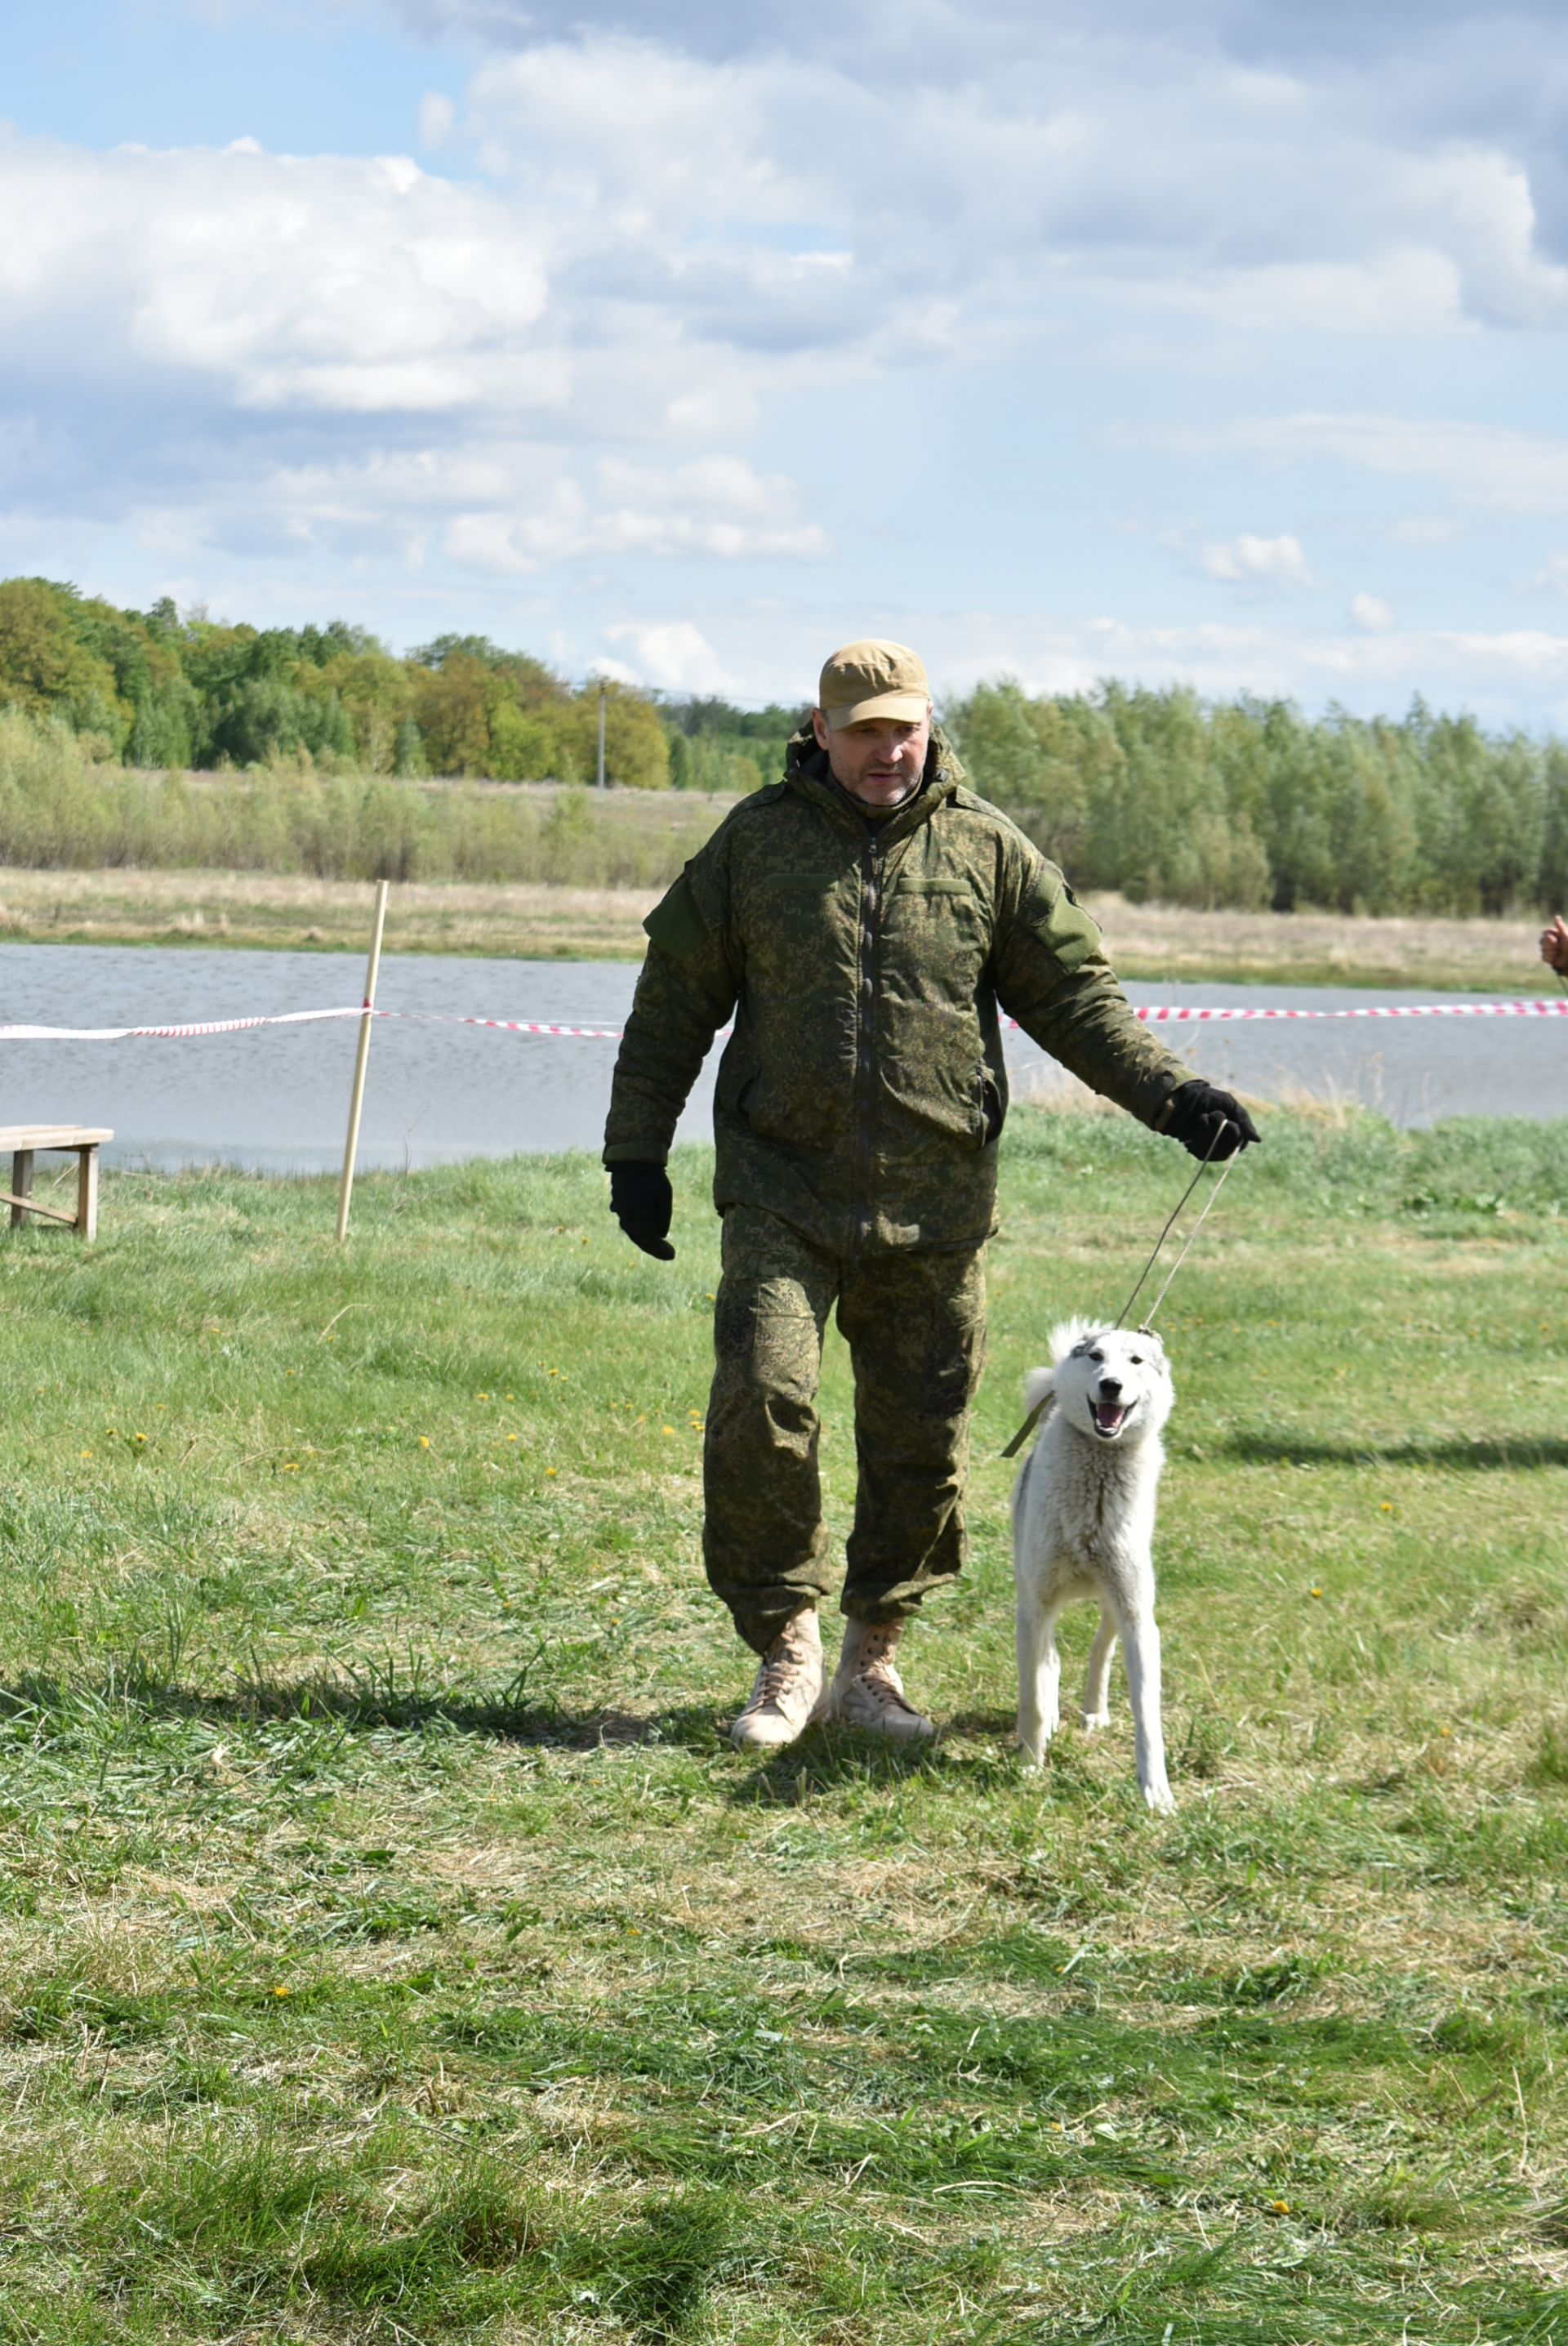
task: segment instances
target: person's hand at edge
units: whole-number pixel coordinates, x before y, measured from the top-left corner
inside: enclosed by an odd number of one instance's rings
[[[1562,914],[1557,914],[1543,932],[1540,940],[1540,957],[1559,974],[1568,974],[1568,926]]]
[[[1258,1144],[1261,1137],[1246,1108],[1234,1095],[1196,1077],[1173,1093],[1163,1129],[1200,1160],[1224,1161],[1246,1145]]]
[[[615,1163],[609,1168],[611,1209],[626,1236],[645,1253],[657,1260],[667,1261],[675,1259],[675,1250],[667,1239],[673,1213],[673,1193],[666,1168],[654,1162],[634,1161]]]

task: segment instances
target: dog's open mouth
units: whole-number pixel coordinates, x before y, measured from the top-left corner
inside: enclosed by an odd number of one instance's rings
[[[1127,1413],[1126,1404],[1102,1401],[1091,1404],[1093,1420],[1097,1434],[1106,1438],[1114,1437],[1122,1430]]]

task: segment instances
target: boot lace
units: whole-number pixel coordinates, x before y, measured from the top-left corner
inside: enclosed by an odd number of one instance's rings
[[[809,1654],[804,1643],[784,1635],[762,1659],[752,1707],[775,1706],[792,1682],[808,1665]]]
[[[871,1625],[863,1637],[855,1672],[881,1699],[894,1701],[903,1708],[910,1708],[900,1677],[892,1659],[892,1651],[898,1640],[899,1625]]]

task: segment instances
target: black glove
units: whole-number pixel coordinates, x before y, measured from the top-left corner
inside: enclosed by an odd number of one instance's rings
[[[665,1167],[642,1160],[615,1163],[609,1168],[611,1209],[627,1238],[645,1253],[662,1261],[673,1260],[676,1251],[667,1239],[673,1211],[673,1194]]]
[[[1232,1095],[1198,1078],[1182,1085],[1172,1096],[1163,1130],[1201,1160],[1219,1162],[1229,1158],[1247,1144],[1257,1144],[1261,1138],[1244,1106]]]

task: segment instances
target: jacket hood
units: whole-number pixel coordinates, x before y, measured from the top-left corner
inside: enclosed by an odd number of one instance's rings
[[[826,752],[818,746],[809,720],[790,737],[787,748],[783,782],[842,821],[867,821],[852,797],[833,779]],[[925,818],[966,782],[965,770],[942,727],[933,723],[923,778],[916,792],[889,814],[881,828],[897,825],[900,833]]]

